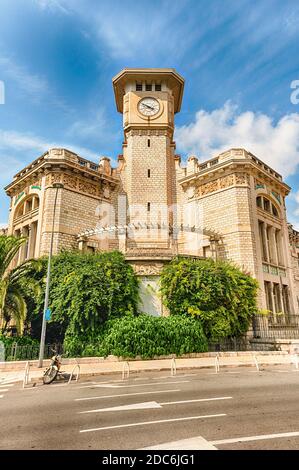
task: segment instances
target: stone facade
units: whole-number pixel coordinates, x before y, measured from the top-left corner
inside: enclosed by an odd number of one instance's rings
[[[38,257],[49,252],[52,232],[54,253],[63,248],[78,248],[89,251],[118,249],[123,252],[141,279],[144,309],[154,314],[166,314],[158,292],[159,274],[164,264],[177,254],[194,257],[210,257],[232,261],[259,281],[259,306],[276,314],[297,314],[299,303],[299,234],[287,223],[285,200],[290,190],[279,174],[245,149],[231,149],[203,163],[194,156],[189,157],[186,166],[182,165],[180,156],[176,155],[173,138],[175,113],[179,112],[183,95],[184,79],[173,69],[124,69],[113,80],[117,110],[123,114],[124,141],[117,168],[111,168],[109,157],[102,157],[97,165],[66,149],[51,149],[17,174],[5,190],[11,199],[8,234],[26,235],[28,241],[14,262],[15,264],[31,257]]]

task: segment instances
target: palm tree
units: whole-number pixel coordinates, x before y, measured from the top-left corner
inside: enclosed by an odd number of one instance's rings
[[[2,332],[5,332],[10,321],[14,322],[17,328],[18,334],[22,334],[27,314],[27,306],[24,297],[24,292],[19,283],[21,279],[27,275],[30,269],[32,269],[32,264],[37,262],[33,260],[27,261],[13,269],[10,269],[10,265],[22,245],[26,242],[26,238],[18,238],[11,236],[1,235],[0,238],[0,326],[2,322]],[[31,281],[29,277],[28,283],[34,284],[34,280]]]

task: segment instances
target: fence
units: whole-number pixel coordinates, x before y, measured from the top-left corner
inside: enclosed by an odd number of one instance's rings
[[[278,314],[264,315],[260,314],[253,317],[252,326],[248,334],[241,337],[237,337],[223,338],[215,341],[209,342],[208,349],[210,352],[233,351],[270,350],[275,350],[275,344],[270,345],[271,340],[286,339],[299,339],[299,315],[284,315]],[[33,360],[38,359],[39,353],[39,345],[19,345],[15,343],[5,349],[5,361],[24,360]],[[59,354],[63,354],[63,345],[59,343],[45,346],[44,359],[52,358],[53,353],[53,349]],[[258,342],[251,343],[249,338],[265,340],[269,342],[268,346],[262,343],[259,346]]]
[[[252,330],[253,328],[253,337],[259,339],[267,339],[271,340],[284,339],[299,339],[299,315],[286,315],[280,314],[260,315],[262,314],[253,316]]]
[[[20,345],[15,342],[5,348],[5,361],[28,360],[35,360],[39,358],[39,344],[27,345]],[[53,355],[53,350],[57,351],[58,354],[63,354],[63,344],[51,344],[45,346],[44,357],[46,359],[50,359]]]

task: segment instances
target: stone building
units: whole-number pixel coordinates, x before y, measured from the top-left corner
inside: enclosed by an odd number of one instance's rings
[[[103,157],[95,164],[69,150],[61,148],[50,149],[17,174],[5,189],[11,200],[8,233],[26,236],[27,240],[15,263],[49,253],[52,228],[54,235],[54,253],[63,248],[78,248],[89,251],[118,249],[123,252],[141,279],[142,310],[155,315],[164,314],[159,291],[159,274],[164,264],[177,254],[192,257],[208,257],[231,260],[259,281],[259,308],[271,310],[273,322],[287,320],[291,314],[298,314],[299,284],[299,234],[287,222],[285,199],[291,190],[279,174],[251,153],[241,148],[230,149],[203,163],[194,156],[189,157],[186,165],[182,165],[173,139],[174,129],[174,115],[180,111],[185,80],[173,69],[124,69],[112,79],[117,109],[123,116],[124,142],[117,166],[112,168],[109,158]]]

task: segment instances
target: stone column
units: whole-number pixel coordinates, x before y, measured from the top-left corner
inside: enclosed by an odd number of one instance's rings
[[[263,222],[262,231],[263,229],[263,238],[262,243],[266,244],[265,245],[266,255],[266,261],[269,262],[270,260],[270,256],[268,243],[267,230],[267,226],[265,222]]]
[[[30,258],[34,258],[35,256],[36,237],[37,231],[37,222],[32,222],[29,228],[29,238],[28,257]]]

